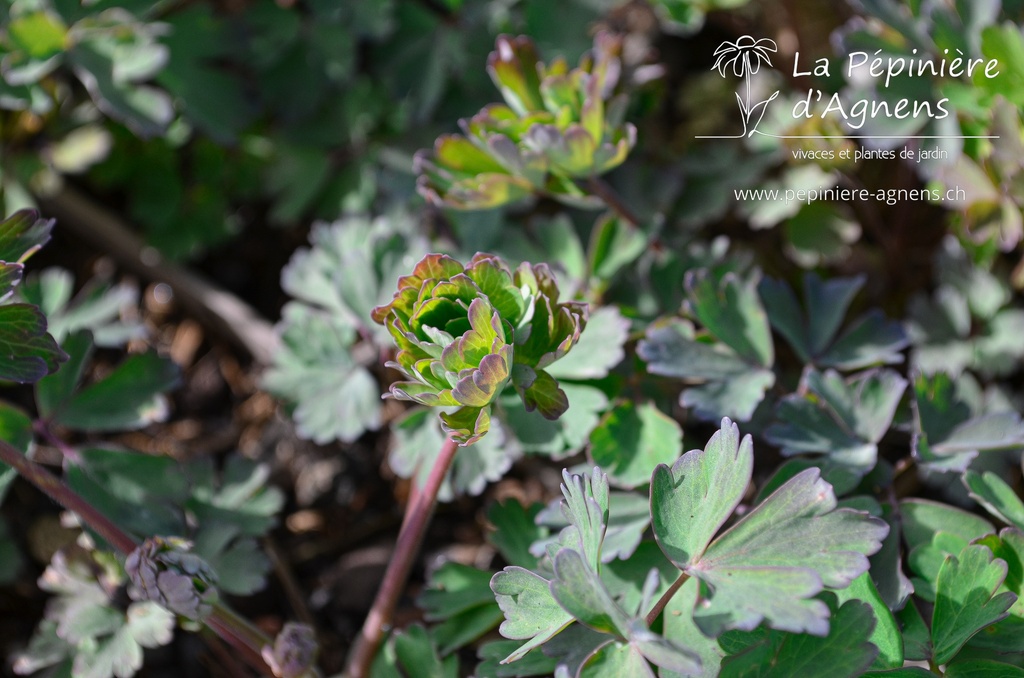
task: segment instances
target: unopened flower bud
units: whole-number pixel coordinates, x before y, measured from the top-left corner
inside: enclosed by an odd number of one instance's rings
[[[147,540],[129,555],[125,563],[125,569],[131,583],[128,590],[129,595],[134,601],[148,600],[156,602],[170,611],[194,621],[201,621],[209,615],[218,597],[216,588],[217,576],[210,566],[199,556],[191,552],[191,542],[178,538],[155,537]]]
[[[262,656],[277,678],[311,678],[318,675],[314,666],[319,648],[313,631],[308,625],[290,622],[285,625],[276,638],[273,647],[265,646],[262,651]]]

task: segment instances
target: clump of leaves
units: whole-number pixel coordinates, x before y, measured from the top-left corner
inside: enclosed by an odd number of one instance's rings
[[[574,302],[560,302],[556,280],[546,265],[523,264],[513,273],[499,257],[477,253],[466,266],[446,255],[428,255],[419,262],[411,274],[401,278],[393,301],[373,310],[372,319],[386,326],[399,349],[396,359],[387,365],[401,372],[408,381],[395,382],[390,389],[390,396],[428,406],[458,408],[440,415],[444,430],[461,446],[474,443],[489,431],[492,405],[508,384],[513,383],[529,412],[535,409],[549,419],[557,419],[568,407],[567,397],[546,368],[567,353],[578,342],[587,319],[587,305]]]
[[[752,631],[759,627],[832,639],[834,606],[820,596],[825,587],[843,589],[868,570],[868,556],[878,551],[889,529],[884,522],[861,511],[838,507],[834,493],[815,468],[794,475],[722,533],[721,529],[739,506],[751,478],[754,454],[749,435],[741,441],[737,426],[726,418],[704,450],[693,450],[680,457],[673,466],[658,465],[650,482],[649,518],[660,552],[646,548],[633,551],[630,584],[620,580],[622,571],[602,556],[612,519],[607,477],[597,468],[590,477],[564,474],[562,510],[568,522],[555,541],[547,543],[544,557],[535,567],[509,566],[492,578],[491,587],[506,618],[500,630],[505,637],[524,642],[503,660],[510,663],[530,656],[576,622],[591,629],[576,640],[585,644],[586,651],[575,651],[569,670],[587,676],[652,675],[651,664],[682,675],[713,674],[723,655],[715,640],[729,630]],[[676,601],[659,634],[654,625],[670,602]],[[866,649],[857,664],[865,669],[874,654]]]
[[[432,151],[422,151],[416,155],[419,191],[431,202],[461,209],[478,209],[500,206],[538,193],[572,203],[588,202],[586,192],[575,184],[575,180],[601,175],[622,163],[635,143],[636,129],[623,121],[625,100],[615,92],[621,75],[621,39],[604,32],[596,36],[593,51],[584,55],[578,67],[571,70],[562,58],[545,65],[540,61],[533,42],[527,37],[500,36],[488,62],[488,72],[507,103],[487,106],[472,118],[460,122],[464,135],[448,135],[438,138]]]
[[[125,678],[134,674],[142,665],[144,648],[155,648],[172,642],[175,616],[155,602],[141,601],[124,604],[122,591],[126,583],[124,572],[113,554],[75,547],[57,552],[39,581],[40,588],[55,595],[47,605],[45,619],[41,622],[28,647],[15,656],[14,671],[24,676],[53,666],[48,675],[71,675],[83,678]]]

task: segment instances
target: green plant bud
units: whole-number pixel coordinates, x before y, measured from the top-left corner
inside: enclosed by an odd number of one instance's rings
[[[513,273],[500,258],[482,253],[474,256],[466,266],[446,255],[432,254],[422,258],[411,274],[399,279],[398,290],[389,304],[373,309],[372,318],[387,328],[399,349],[395,360],[387,364],[407,377],[391,386],[389,396],[430,406],[456,408],[440,416],[446,432],[461,445],[471,444],[488,432],[491,406],[511,380],[531,410],[537,408],[546,417],[556,419],[568,406],[564,393],[543,368],[564,355],[577,342],[586,321],[587,309],[583,303],[559,303],[557,284],[547,265],[523,264]]]
[[[125,561],[125,570],[131,583],[128,589],[129,596],[134,600],[141,601],[147,600],[156,602],[168,610],[192,621],[201,621],[209,615],[218,597],[216,586],[217,576],[210,566],[201,558],[191,552],[191,542],[175,537],[155,537],[147,540],[130,554]]]
[[[535,194],[547,194],[571,204],[589,204],[590,198],[573,180],[599,175],[621,164],[635,144],[636,128],[620,119],[625,100],[614,93],[619,80],[621,39],[603,32],[595,38],[594,48],[582,58],[579,67],[571,70],[561,58],[547,66],[539,61],[533,42],[527,37],[499,36],[488,61],[488,72],[507,103],[487,106],[470,119],[459,121],[464,134],[439,136],[432,151],[420,151],[415,157],[419,191],[432,203],[463,209],[493,208]]]
[[[285,624],[274,640],[273,647],[267,646],[262,649],[262,656],[277,678],[313,678],[319,675],[315,665],[319,647],[313,630],[308,625],[290,622]]]

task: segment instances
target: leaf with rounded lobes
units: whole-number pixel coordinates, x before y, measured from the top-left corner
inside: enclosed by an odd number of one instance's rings
[[[551,364],[546,370],[554,377],[561,379],[600,379],[608,375],[611,370],[621,362],[625,354],[623,347],[628,338],[630,324],[629,320],[623,317],[617,306],[611,305],[601,307],[591,312],[587,321],[587,325],[575,347],[564,357]]]
[[[971,497],[980,503],[989,513],[1005,523],[1013,525],[1020,529],[1024,530],[1024,504],[1011,487],[994,473],[986,471],[982,474],[969,470],[962,476],[962,482],[969,492]]]
[[[899,323],[887,320],[877,311],[870,312],[853,321],[846,331],[839,335],[840,325],[854,297],[864,284],[864,277],[838,278],[823,281],[813,272],[805,275],[803,281],[803,297],[805,310],[801,308],[791,288],[783,281],[768,278],[761,283],[759,290],[772,324],[790,343],[802,361],[822,367],[833,367],[845,370],[862,368],[875,364],[890,364],[902,362],[901,350],[908,344],[908,338]]]
[[[1024,449],[1024,427],[1018,414],[1012,411],[994,412],[976,416],[958,393],[958,387],[948,375],[940,372],[932,376],[919,375],[914,381],[914,433],[912,445],[913,453],[923,465],[940,470],[964,471],[971,460],[981,452]]]
[[[966,541],[971,541],[987,534],[995,533],[995,529],[991,522],[981,517],[958,508],[937,502],[915,498],[902,500],[899,507],[903,533],[908,546],[912,549],[931,542],[935,534],[941,531],[956,535]]]
[[[832,594],[823,594],[833,618],[827,635],[791,634],[772,631],[749,634],[731,633],[722,638],[722,645],[730,654],[722,662],[720,677],[725,678],[753,678],[775,676],[799,676],[803,678],[840,678],[860,676],[872,663],[878,651],[870,641],[875,622],[871,608],[865,603],[855,600],[848,601],[840,606]]]
[[[902,634],[894,616],[885,603],[874,584],[869,573],[865,572],[854,580],[848,587],[834,591],[840,606],[849,600],[856,600],[865,603],[870,607],[876,622],[869,641],[878,648],[878,654],[871,666],[877,669],[889,669],[902,667],[904,662],[904,647]]]
[[[129,430],[143,427],[166,416],[166,404],[163,393],[177,385],[180,378],[180,369],[170,360],[159,356],[154,352],[130,355],[108,375],[99,381],[77,392],[55,409],[53,420],[59,424],[83,431],[112,430]]]
[[[143,337],[147,331],[141,322],[125,319],[138,304],[138,292],[134,285],[126,283],[111,285],[99,279],[92,279],[73,299],[74,278],[69,271],[59,268],[48,268],[36,276],[29,276],[20,292],[25,301],[39,306],[47,318],[50,332],[63,348],[67,335],[84,330],[92,332],[94,343],[100,346],[111,347],[123,346],[128,340]]]
[[[684,283],[690,311],[712,335],[730,347],[735,353],[752,366],[770,368],[774,361],[774,351],[767,315],[756,292],[761,273],[756,272],[745,280],[730,272],[717,281],[708,269],[687,272]]]
[[[630,619],[626,612],[616,604],[600,579],[584,561],[580,553],[569,548],[562,548],[554,559],[554,576],[550,584],[552,595],[559,604],[577,620],[597,631],[624,639],[629,636]]]
[[[1000,559],[1007,564],[1007,575],[999,592],[1009,591],[1018,598],[1011,607],[1007,618],[986,628],[970,640],[970,646],[976,648],[988,648],[1001,653],[1024,652],[1024,575],[1024,533],[1015,528],[1005,528],[998,535],[992,534],[978,539],[974,543],[988,547],[996,558]]]
[[[607,472],[612,482],[619,487],[634,488],[650,482],[650,469],[659,464],[669,464],[678,458],[682,451],[682,430],[677,422],[663,413],[652,403],[644,403],[638,406],[629,401],[625,401],[604,415],[600,424],[591,434],[589,452],[591,460]]]
[[[703,450],[692,450],[683,455],[671,469],[663,464],[657,466],[651,479],[650,502],[653,529],[657,540],[665,554],[679,567],[685,569],[700,560],[712,539],[740,502],[751,477],[753,466],[753,448],[750,436],[745,436],[741,443],[738,426],[725,417],[719,431],[714,434]]]
[[[498,604],[505,616],[505,620],[500,624],[500,632],[505,638],[528,641],[506,657],[503,663],[516,661],[534,648],[540,646],[567,626],[573,621],[573,617],[561,607],[552,594],[549,581],[530,571],[517,566],[508,566],[493,576],[490,585]]]
[[[548,530],[536,522],[537,515],[543,508],[543,504],[535,503],[526,508],[515,499],[509,499],[503,502],[492,504],[487,513],[487,521],[494,526],[495,530],[488,534],[488,540],[498,551],[507,563],[528,568],[536,568],[539,559],[530,552],[531,543],[547,536]]]
[[[850,509],[836,509],[836,499],[831,487],[821,479],[818,470],[812,468],[798,474],[712,543],[701,558],[686,570],[706,583],[710,590],[706,602],[698,606],[694,619],[707,634],[716,635],[726,628],[753,629],[765,618],[771,627],[796,633],[805,632],[821,636],[827,635],[829,627],[827,607],[819,600],[809,599],[824,587],[843,588],[868,568],[867,556],[879,550],[889,528],[883,521]]]
[[[445,656],[475,640],[495,627],[503,618],[502,612],[495,602],[494,595],[489,586],[491,572],[470,567],[449,561],[432,573],[427,587],[417,600],[417,604],[423,609],[428,620],[439,623],[431,628],[440,653]]]
[[[34,306],[26,304],[11,304],[0,306],[0,381],[12,381],[20,383],[33,383],[57,370],[59,364],[68,358],[58,346],[52,336],[48,333],[45,316]]]
[[[769,426],[765,433],[767,440],[781,447],[784,455],[807,453],[826,454],[829,460],[846,467],[861,476],[876,466],[877,444],[888,430],[907,383],[902,377],[889,369],[860,373],[846,382],[834,369],[822,373],[811,371],[805,374],[806,391],[789,395],[780,402],[776,414],[780,422]]]
[[[587,441],[588,437],[599,421],[599,413],[608,406],[607,396],[601,391],[593,387],[566,383],[559,385],[569,400],[569,409],[556,421],[545,419],[537,412],[528,413],[520,397],[505,397],[500,400],[501,406],[499,411],[524,451],[546,455],[556,460],[570,456],[579,450]]]
[[[698,339],[690,322],[678,319],[667,319],[648,326],[645,338],[638,343],[637,354],[647,362],[649,373],[705,383],[687,387],[683,392],[680,401],[683,406],[694,408],[695,415],[704,420],[715,420],[725,416],[741,421],[749,420],[765,393],[775,382],[775,375],[771,370],[746,363],[735,351],[723,343],[707,343]]]
[[[1016,595],[1010,592],[996,593],[1008,574],[1006,561],[993,558],[993,554],[986,546],[971,545],[964,548],[957,557],[948,556],[938,575],[936,599],[932,617],[932,640],[934,651],[934,661],[940,665],[949,663],[968,640],[980,630],[1005,618],[1008,610],[1016,599]]]

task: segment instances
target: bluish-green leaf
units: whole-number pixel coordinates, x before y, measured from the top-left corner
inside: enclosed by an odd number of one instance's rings
[[[654,532],[659,544],[668,557],[680,568],[685,568],[699,561],[714,536],[736,508],[750,480],[753,466],[753,448],[749,435],[741,441],[738,427],[727,419],[723,419],[720,430],[713,435],[704,450],[691,450],[681,457],[670,470],[665,464],[656,467],[651,482],[651,513]]]

